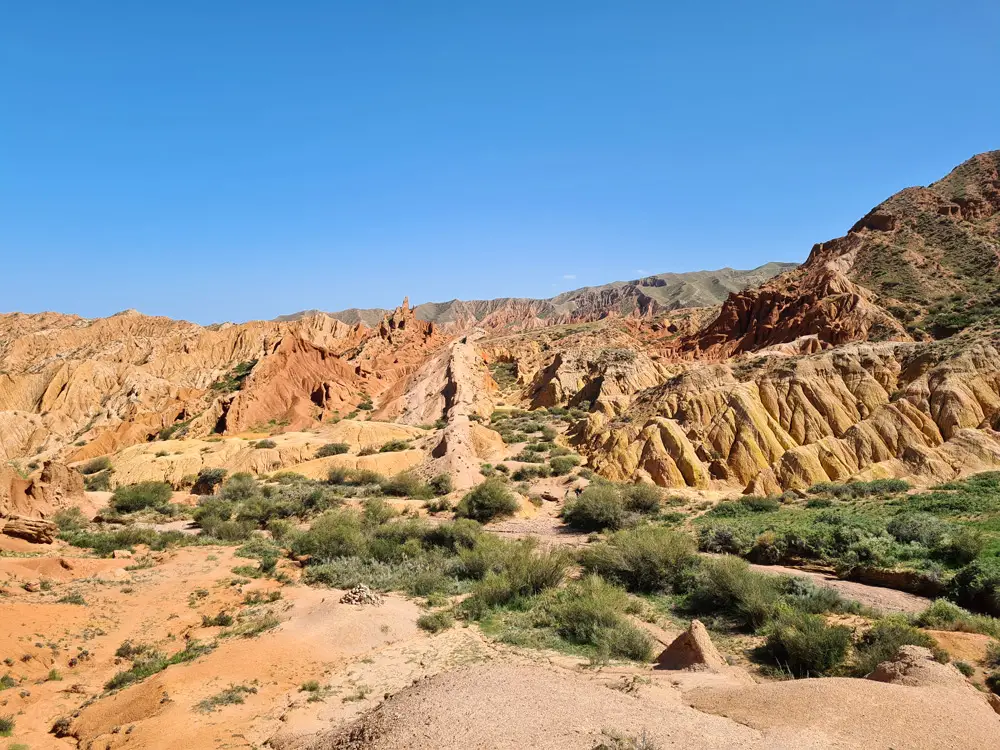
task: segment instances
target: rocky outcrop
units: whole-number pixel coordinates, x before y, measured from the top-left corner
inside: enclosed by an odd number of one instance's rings
[[[376,399],[419,367],[447,339],[433,324],[415,319],[406,302],[398,309],[385,315],[376,327],[352,326],[322,315],[293,322],[260,322],[203,327],[180,321],[145,316],[131,311],[97,321],[58,315],[0,315],[0,458],[63,456],[73,462],[116,452],[164,432],[203,437],[213,433],[234,434],[263,424],[295,430],[352,410],[369,399]]]
[[[910,336],[900,322],[876,304],[871,293],[853,282],[842,273],[832,268],[817,270],[804,266],[759,288],[731,295],[723,305],[718,318],[704,330],[680,343],[675,350],[679,356],[722,359],[738,354],[795,342],[806,337],[817,348],[824,349],[855,341],[870,340],[911,340]]]
[[[54,523],[36,518],[29,518],[21,516],[0,516],[0,533],[9,536],[22,539],[29,542],[39,544],[51,544],[55,539],[58,533],[58,528]]]
[[[592,413],[576,440],[599,472],[613,479],[649,478],[661,485],[703,487],[711,479],[736,485],[756,494],[775,494],[787,489],[803,489],[819,482],[888,476],[910,477],[924,482],[941,481],[1000,464],[1000,435],[991,428],[1000,413],[1000,353],[992,345],[977,341],[958,353],[947,353],[932,344],[857,344],[810,356],[792,358],[774,355],[733,365],[694,365],[664,384],[642,392],[616,420]]]
[[[484,461],[493,459],[503,451],[503,443],[498,433],[473,421],[472,417],[489,415],[493,409],[493,402],[489,394],[496,388],[475,345],[477,333],[453,342],[443,357],[414,385],[409,397],[402,399],[404,412],[401,419],[408,420],[434,415],[440,407],[446,424],[431,452],[432,459],[423,470],[428,476],[440,473],[450,474],[456,489],[465,489],[481,481],[480,465]]]
[[[865,677],[869,680],[911,687],[932,687],[962,691],[978,694],[978,690],[952,665],[938,662],[928,648],[912,645],[903,645],[892,660],[880,663],[874,671]]]
[[[62,464],[54,462],[47,462],[35,475],[23,476],[8,466],[0,466],[0,515],[17,515],[36,519],[49,517],[62,508],[68,507],[82,500],[84,493],[83,477],[76,471]]]
[[[908,188],[889,198],[856,223],[844,237],[815,245],[803,266],[769,281],[757,289],[731,294],[716,320],[707,328],[677,345],[680,355],[719,358],[791,342],[809,334],[823,349],[859,340],[903,340],[948,337],[980,320],[995,320],[996,296],[1000,290],[1000,150],[977,155],[952,171],[947,177],[925,188]]]
[[[727,663],[715,646],[703,624],[696,619],[691,621],[688,629],[678,636],[670,644],[658,657],[657,664],[659,668],[674,670],[688,669],[703,670],[718,670],[727,667]]]

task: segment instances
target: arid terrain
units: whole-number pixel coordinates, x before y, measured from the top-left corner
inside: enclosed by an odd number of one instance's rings
[[[290,315],[275,320],[205,326],[128,311],[97,320],[56,313],[0,316],[0,750],[55,748],[526,748],[632,750],[660,748],[915,749],[1000,748],[1000,157],[1000,151],[977,155],[928,187],[907,188],[875,207],[842,237],[815,245],[801,265],[770,263],[754,269],[659,275],[578,290],[547,300],[509,298]]]

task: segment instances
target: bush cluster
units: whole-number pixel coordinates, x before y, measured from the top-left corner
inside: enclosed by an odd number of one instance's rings
[[[117,488],[111,499],[110,504],[113,509],[121,513],[127,513],[150,509],[168,513],[173,490],[168,483],[148,481],[130,485],[125,485]]]
[[[488,478],[465,495],[459,503],[456,509],[456,516],[463,518],[468,518],[483,523],[513,515],[519,508],[518,501],[505,482],[498,478]]]
[[[332,443],[328,443],[320,447],[316,453],[316,457],[319,458],[345,454],[349,452],[350,448],[348,444],[340,442],[334,442]]]
[[[858,567],[893,567],[901,563],[918,567],[944,566],[954,568],[969,564],[983,553],[986,543],[985,535],[976,529],[944,519],[923,509],[909,497],[904,504],[895,505],[817,507],[811,502],[807,507],[769,506],[754,499],[743,498],[738,501],[720,504],[699,519],[699,546],[703,551],[738,555],[758,563],[773,564],[796,559],[817,559],[846,570]]]
[[[601,480],[592,482],[578,497],[567,502],[563,510],[563,517],[567,525],[580,530],[589,531],[617,530],[634,525],[644,516],[654,516],[659,513],[662,500],[662,492],[657,486],[646,484],[620,484]]]

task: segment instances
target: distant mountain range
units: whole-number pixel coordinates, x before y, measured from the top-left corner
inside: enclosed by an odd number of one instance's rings
[[[493,328],[513,322],[524,324],[534,321],[537,325],[599,319],[610,316],[627,317],[643,317],[674,309],[720,305],[730,293],[757,286],[779,274],[796,268],[798,264],[771,262],[749,270],[724,269],[683,273],[663,273],[629,281],[618,281],[569,291],[548,299],[510,298],[422,303],[414,308],[415,318],[441,325],[481,323]],[[276,321],[293,321],[323,313],[348,324],[362,323],[375,327],[390,310],[377,308],[365,309],[352,308],[335,312],[309,310],[278,317]]]

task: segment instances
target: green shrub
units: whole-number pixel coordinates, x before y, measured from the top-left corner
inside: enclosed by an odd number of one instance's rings
[[[755,545],[756,539],[752,530],[741,527],[722,523],[703,526],[699,529],[699,549],[706,552],[742,556],[746,556]]]
[[[222,485],[218,493],[218,497],[225,502],[236,503],[246,502],[257,498],[260,493],[258,482],[252,474],[245,472],[238,472],[229,477]]]
[[[183,650],[168,658],[158,651],[146,648],[132,655],[133,663],[130,669],[116,673],[104,686],[106,690],[116,690],[141,681],[165,669],[171,665],[183,663],[193,660],[213,650],[213,646],[204,644],[191,640]]]
[[[558,591],[544,607],[549,623],[560,636],[573,643],[596,646],[603,656],[641,661],[648,661],[651,657],[653,643],[650,638],[627,620],[622,614],[630,609],[627,595],[623,590],[610,585],[598,576],[591,575],[571,584],[564,589]]]
[[[255,531],[255,525],[249,521],[232,519],[224,519],[218,516],[208,515],[202,517],[198,522],[204,533],[209,537],[225,542],[240,542],[245,540]]]
[[[756,513],[774,512],[781,507],[780,501],[770,497],[744,496],[735,501],[722,502],[708,511],[705,515],[710,516],[730,518]]]
[[[842,499],[861,498],[879,495],[892,495],[907,491],[910,487],[909,483],[899,479],[881,479],[867,482],[851,482],[846,484],[828,483],[822,483],[815,485],[809,489],[809,494],[828,494]]]
[[[88,523],[87,519],[78,507],[72,507],[70,508],[65,508],[55,513],[52,519],[56,524],[61,532],[77,531],[85,527]]]
[[[391,440],[382,445],[379,449],[379,453],[395,452],[407,450],[411,448],[410,442],[406,440],[397,439]]]
[[[949,585],[949,597],[961,605],[971,610],[982,612],[995,616],[1000,616],[1000,558],[988,558],[973,561],[958,571]]]
[[[621,485],[620,490],[625,508],[635,513],[654,515],[659,512],[662,501],[662,490],[655,485],[644,483],[636,483],[628,485]]]
[[[380,474],[372,470],[361,469],[353,472],[349,479],[349,483],[356,486],[381,485],[385,483],[386,479]]]
[[[12,735],[16,726],[16,718],[12,715],[4,715],[0,717],[0,736],[8,737]]]
[[[696,544],[688,534],[661,527],[643,526],[635,529],[617,531],[610,536],[607,541],[590,546],[581,553],[580,560],[585,570],[594,573],[636,592],[651,592],[669,589],[689,574],[697,563]]]
[[[436,612],[424,614],[418,618],[417,623],[418,627],[431,633],[437,633],[449,629],[454,624],[454,619],[451,613],[446,610],[441,610]]]
[[[111,462],[109,457],[105,456],[103,456],[92,459],[79,468],[80,473],[84,475],[92,475],[107,470],[111,468]]]
[[[293,535],[289,546],[294,555],[310,555],[320,562],[329,562],[336,558],[362,556],[367,550],[367,540],[362,530],[362,521],[360,515],[355,512],[346,510],[337,510],[327,512],[316,519],[307,531]]]
[[[739,625],[755,629],[765,624],[775,616],[781,599],[782,580],[778,577],[756,572],[742,559],[730,555],[703,561],[691,584],[689,599],[691,605],[696,611],[708,614],[720,613],[729,616]]]
[[[917,616],[915,621],[917,625],[928,629],[980,633],[1000,639],[1000,619],[984,615],[974,614],[945,599],[938,599]]]
[[[435,494],[431,487],[412,472],[407,471],[398,474],[381,484],[381,491],[388,495],[398,497],[408,497],[420,499],[427,499]]]
[[[60,537],[74,546],[93,549],[99,556],[109,556],[117,549],[130,549],[137,544],[145,544],[155,550],[161,550],[173,545],[182,546],[205,543],[205,539],[179,531],[159,532],[153,529],[130,525],[108,532],[73,531],[61,533]]]
[[[119,487],[111,498],[110,505],[117,511],[123,513],[134,512],[148,508],[157,509],[164,509],[169,503],[172,496],[171,486],[165,482],[148,481],[136,484]]]
[[[995,671],[986,676],[985,681],[985,685],[995,694],[1000,695],[1000,671]]]
[[[845,599],[834,589],[816,585],[812,580],[801,576],[783,576],[778,579],[783,583],[781,587],[784,602],[796,610],[812,614],[835,613],[848,613],[859,614],[863,611],[861,605],[857,602]]]
[[[968,677],[972,677],[975,672],[975,668],[967,662],[963,661],[955,661],[954,665],[964,676]]]
[[[202,619],[201,623],[202,627],[227,627],[233,624],[233,617],[225,612],[221,612],[213,617],[206,615],[202,615]]]
[[[1000,643],[992,640],[987,646],[986,657],[985,655],[984,663],[987,667],[994,668],[1000,668]]]
[[[362,512],[363,510],[363,520],[366,526],[371,527],[377,527],[385,524],[392,519],[398,516],[398,512],[384,500],[380,498],[369,498],[363,501]]]
[[[964,566],[976,560],[982,553],[986,545],[986,539],[983,533],[977,529],[965,527],[959,527],[950,529],[947,537],[939,543],[933,551],[935,556],[952,565]]]
[[[350,447],[347,443],[337,442],[332,443],[328,443],[320,447],[315,454],[316,458],[320,458],[349,453]]]
[[[445,498],[437,498],[435,499],[426,501],[423,506],[429,513],[433,514],[437,513],[448,512],[452,510],[452,505],[450,501]]]
[[[513,480],[518,482],[525,481],[530,481],[531,479],[548,477],[551,473],[551,469],[543,464],[536,465],[522,466],[515,470],[511,476]],[[515,460],[522,460],[519,457]],[[503,463],[501,466],[505,466]]]
[[[606,529],[616,530],[624,527],[627,517],[625,506],[620,494],[614,486],[608,483],[590,484],[577,498],[567,502],[563,510],[563,517],[568,526],[585,531],[602,531]]]
[[[872,673],[880,663],[894,659],[902,645],[915,645],[930,648],[935,646],[934,640],[924,632],[912,626],[902,617],[893,616],[881,619],[862,637],[855,650],[855,663],[853,671],[858,677]]]
[[[496,478],[489,478],[468,492],[462,499],[455,510],[458,517],[468,518],[484,523],[500,518],[512,516],[519,508],[519,504],[516,498],[503,481]]]
[[[489,610],[498,607],[516,606],[527,598],[559,585],[563,580],[570,561],[568,554],[561,550],[539,551],[535,540],[523,540],[516,542],[507,542],[490,537],[481,537],[472,549],[459,549],[460,564],[457,571],[461,576],[479,580],[473,587],[472,596],[463,603],[463,607],[474,617],[479,617]]]
[[[84,482],[85,490],[94,492],[109,491],[111,488],[111,477],[113,473],[113,469],[109,469],[84,477]]]
[[[822,616],[786,609],[781,610],[775,619],[768,627],[766,649],[772,659],[781,667],[797,677],[819,676],[825,674],[842,663],[851,644],[851,630],[843,626],[828,626]]]
[[[948,530],[947,524],[931,514],[918,512],[903,512],[891,519],[886,526],[888,533],[901,543],[907,543],[916,542],[928,547],[932,547],[940,543],[944,538]]]
[[[201,469],[192,488],[192,493],[199,495],[210,495],[214,493],[215,489],[225,478],[228,472],[223,468],[210,468],[206,467]]]
[[[580,459],[575,456],[563,455],[565,456],[557,456],[550,459],[549,464],[553,475],[558,476],[565,475],[569,473],[580,464]]]
[[[377,591],[402,591],[418,587],[426,593],[416,595],[425,595],[432,592],[427,589],[427,581],[434,582],[429,588],[441,590],[453,583],[445,578],[445,572],[439,567],[435,568],[439,563],[432,559],[418,558],[387,562],[365,557],[334,558],[328,563],[306,566],[302,580],[311,585],[323,585],[346,590],[360,584],[364,584]]]
[[[273,440],[269,439],[264,439],[256,442],[253,446],[257,449],[272,449],[277,447],[277,443]]]
[[[424,536],[425,544],[430,547],[434,547],[457,553],[461,550],[474,548],[482,537],[482,528],[478,522],[468,519],[459,519],[452,522],[429,527]]]
[[[198,703],[196,707],[200,712],[209,713],[213,711],[220,706],[239,704],[243,704],[245,700],[244,696],[248,694],[257,694],[257,687],[241,685],[231,685],[219,693],[203,700]]]
[[[434,495],[439,496],[443,496],[452,492],[454,488],[452,479],[450,475],[446,473],[440,473],[428,480],[428,485],[431,489]]]

